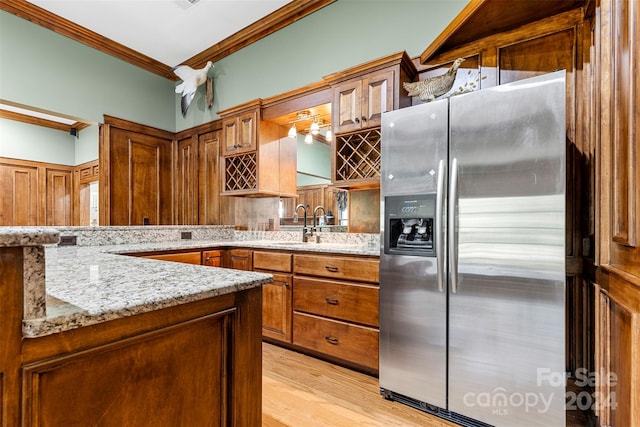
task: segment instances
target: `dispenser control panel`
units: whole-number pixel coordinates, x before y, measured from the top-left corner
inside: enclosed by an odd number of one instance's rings
[[[384,200],[385,223],[384,242],[384,253],[389,254],[401,254],[421,256],[435,256],[434,237],[435,212],[436,194],[427,194],[404,196],[387,196]]]

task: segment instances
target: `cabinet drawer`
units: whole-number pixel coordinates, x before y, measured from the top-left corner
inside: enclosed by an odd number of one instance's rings
[[[253,256],[253,265],[254,269],[259,269],[284,272],[290,273],[292,270],[292,254],[287,253],[267,252],[254,251]]]
[[[142,256],[145,258],[160,260],[178,262],[201,265],[201,252],[187,252],[185,253],[159,254],[149,255]]]
[[[370,259],[350,257],[307,255],[294,255],[294,270],[295,274],[310,275],[324,277],[370,282],[375,283],[379,282],[379,260],[375,259]]]
[[[369,327],[352,325],[347,323],[295,312],[293,318],[293,343],[300,346],[358,364],[378,371],[378,352],[379,334],[377,330]]]
[[[294,280],[294,310],[330,317],[342,320],[364,324],[376,327],[379,325],[378,318],[378,286],[331,281],[297,276]]]

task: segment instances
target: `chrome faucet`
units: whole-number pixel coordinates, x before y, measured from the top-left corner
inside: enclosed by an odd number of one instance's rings
[[[308,238],[308,237],[312,235],[312,230],[307,229],[307,209],[305,205],[303,204],[299,204],[295,207],[294,214],[294,221],[297,222],[298,212],[299,209],[302,208],[304,213],[303,219],[304,221],[302,240],[303,242],[307,242]]]
[[[319,205],[317,206],[316,206],[313,212],[313,226],[312,230],[316,230],[317,232],[318,225],[316,225],[317,214],[318,210],[320,210],[321,209],[326,216],[326,212],[324,207],[320,205]]]

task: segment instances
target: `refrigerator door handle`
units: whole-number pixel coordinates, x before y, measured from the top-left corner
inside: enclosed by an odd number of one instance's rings
[[[448,221],[448,249],[450,268],[451,292],[456,294],[457,290],[458,262],[457,243],[456,239],[457,219],[457,210],[458,174],[458,170],[457,159],[453,157],[451,165],[451,172],[449,198]]]
[[[444,292],[444,273],[445,263],[443,245],[443,231],[442,224],[444,190],[444,160],[439,160],[436,196],[435,229],[435,244],[436,256],[437,280],[439,292]]]

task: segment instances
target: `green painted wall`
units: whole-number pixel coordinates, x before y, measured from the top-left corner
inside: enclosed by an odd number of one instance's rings
[[[218,118],[215,112],[229,108],[257,98],[266,98],[322,80],[323,76],[403,50],[413,57],[419,56],[424,50],[443,30],[468,2],[467,0],[339,0],[263,39],[217,62],[210,74],[214,79],[214,105],[210,111],[205,108],[203,86],[199,91],[189,110],[186,119],[179,112],[179,96],[176,96],[176,121],[178,131]]]
[[[418,56],[460,11],[468,0],[339,0],[322,9],[255,43],[219,61],[210,73],[214,78],[214,104],[212,109],[206,109],[204,99],[204,87],[200,88],[185,118],[180,114],[180,96],[174,92],[175,83],[0,10],[0,98],[101,123],[105,114],[171,131],[183,130],[218,118],[217,112],[256,98],[266,98],[321,80],[323,76],[405,49],[411,57]],[[80,164],[97,155],[97,128],[81,134],[81,146],[75,146],[73,163]],[[32,146],[38,137],[25,129],[24,139]],[[0,129],[0,139],[6,139],[3,125]],[[93,135],[90,141],[84,141],[85,135]]]
[[[75,166],[75,146],[76,138],[67,132],[6,119],[0,119],[0,157],[52,163]]]
[[[11,101],[96,122],[102,122],[104,114],[110,115],[171,131],[175,130],[174,95],[175,83],[171,81],[139,68],[8,13],[0,10],[0,98]]]

